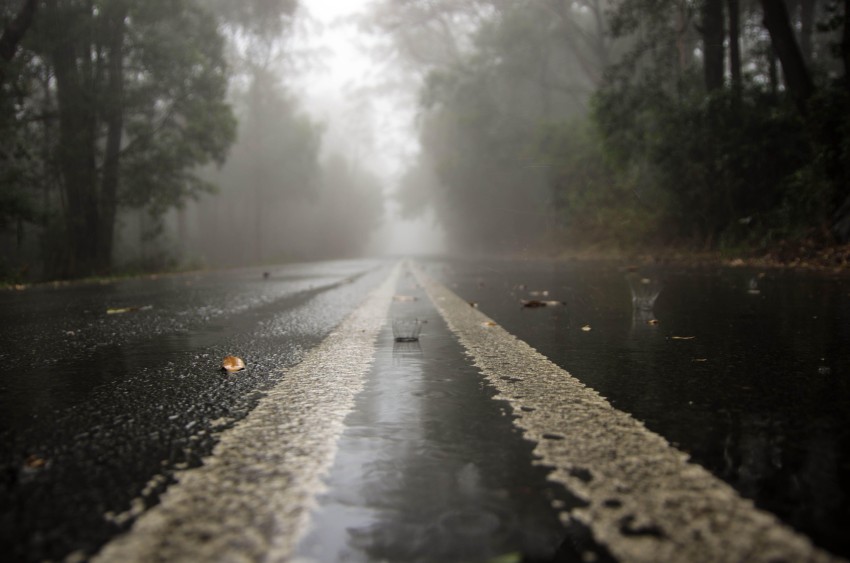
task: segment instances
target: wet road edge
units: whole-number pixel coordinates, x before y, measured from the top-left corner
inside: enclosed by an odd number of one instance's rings
[[[587,502],[587,506],[560,513],[566,524],[573,518],[591,529],[595,540],[606,546],[617,559],[624,561],[840,561],[788,527],[771,514],[758,509],[702,467],[688,462],[687,456],[625,412],[615,409],[607,400],[470,305],[414,264],[413,272],[449,326],[488,381],[498,390],[498,399],[508,400],[515,414],[514,422],[524,433],[525,437],[537,443],[535,450],[541,463],[552,468],[550,477]]]
[[[351,410],[373,361],[378,334],[386,319],[401,266],[397,264],[377,289],[299,364],[287,370],[279,383],[273,387],[245,419],[222,435],[219,443],[201,467],[179,473],[176,484],[168,489],[157,506],[144,513],[129,532],[106,545],[92,561],[114,561],[247,560],[282,561],[288,559],[305,527],[316,494],[323,490],[322,478],[334,458],[337,440],[343,429],[343,420]]]

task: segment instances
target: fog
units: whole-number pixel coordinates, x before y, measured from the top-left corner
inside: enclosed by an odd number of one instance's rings
[[[420,2],[301,0],[180,0],[170,4],[107,0],[96,5],[76,0],[58,4],[23,0],[0,4],[3,34],[0,73],[0,243],[0,277],[5,283],[177,269],[226,267],[379,255],[441,254],[529,256],[625,255],[643,252],[763,252],[779,245],[830,245],[850,239],[850,162],[846,152],[848,124],[846,6],[815,1],[794,3],[781,11],[768,1],[646,4],[645,0],[429,0]]]
[[[418,218],[404,218],[395,199],[405,170],[420,149],[415,128],[417,108],[417,82],[413,80],[403,81],[404,75],[402,69],[386,69],[387,63],[377,59],[380,43],[374,36],[363,31],[357,23],[370,3],[363,0],[340,3],[329,0],[313,0],[302,3],[302,15],[306,22],[295,34],[296,50],[313,54],[319,64],[307,64],[293,81],[293,86],[307,111],[326,126],[322,152],[350,154],[380,177],[384,198],[383,219],[364,250],[370,255],[400,255],[439,254],[445,251],[444,234],[432,212]]]

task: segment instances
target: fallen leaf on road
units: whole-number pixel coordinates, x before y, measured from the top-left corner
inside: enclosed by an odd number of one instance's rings
[[[696,362],[706,362],[707,360],[707,358],[695,358],[691,361]]]
[[[47,463],[45,459],[35,454],[31,454],[26,458],[25,463],[25,467],[32,469],[39,469],[45,467]]]
[[[108,308],[106,312],[108,314],[121,314],[130,312],[134,312],[152,309],[152,306],[148,305],[146,306],[136,306],[117,308]]]
[[[478,303],[473,301],[469,301],[468,304],[473,308],[478,308]]]
[[[489,327],[493,327],[497,326],[497,323],[493,321],[484,321],[486,322],[481,322],[482,326]]]
[[[128,307],[126,308],[111,308],[107,309],[106,313],[109,314],[120,314],[128,312],[130,312],[132,309]]]
[[[243,370],[246,368],[245,362],[241,358],[234,356],[227,356],[223,359],[221,369],[229,373],[231,373]]]
[[[697,338],[694,336],[671,336],[670,338],[673,340],[691,340]]]
[[[649,319],[647,322],[647,324],[654,325],[658,325],[659,323],[660,322],[656,319]]]

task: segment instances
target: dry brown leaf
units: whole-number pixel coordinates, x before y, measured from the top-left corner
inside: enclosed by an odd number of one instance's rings
[[[39,469],[45,467],[47,463],[45,459],[35,454],[31,454],[26,458],[25,463],[25,467],[33,469]]]
[[[481,323],[481,325],[487,327],[493,327],[497,326],[497,323],[493,321],[485,321]]]
[[[229,373],[231,373],[243,370],[246,368],[245,362],[241,358],[234,356],[227,356],[223,359],[221,369]]]

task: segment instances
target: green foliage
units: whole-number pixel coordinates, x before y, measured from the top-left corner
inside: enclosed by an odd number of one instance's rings
[[[0,181],[0,217],[5,225],[13,221],[29,223],[22,231],[26,236],[41,236],[43,255],[27,259],[42,262],[44,275],[86,275],[109,270],[117,211],[123,208],[142,208],[156,216],[212,188],[197,172],[207,163],[223,163],[236,132],[236,122],[226,98],[230,73],[224,55],[225,40],[221,32],[221,20],[197,0],[100,0],[92,1],[44,2],[0,92],[0,160],[5,164]]]
[[[126,86],[124,113],[127,146],[122,155],[123,179],[119,202],[132,207],[147,207],[155,214],[159,214],[189,198],[213,190],[212,186],[197,175],[198,168],[210,162],[224,163],[230,143],[235,139],[236,121],[226,100],[228,73],[223,51],[223,40],[211,15],[199,10],[191,4],[145,2],[129,15],[136,26],[126,63],[127,67],[136,69]]]
[[[585,12],[562,10],[553,3],[522,2],[498,7],[479,20],[470,35],[468,52],[446,64],[430,69],[419,96],[422,107],[420,141],[423,152],[403,184],[401,198],[408,212],[425,210],[428,196],[439,220],[458,247],[490,251],[524,248],[534,243],[545,229],[554,227],[559,221],[552,191],[547,188],[546,167],[537,154],[539,124],[552,123],[582,113],[596,74],[602,74],[593,61],[604,58],[604,40],[595,33]]]
[[[653,195],[644,199],[664,216],[661,226],[668,238],[711,247],[721,241],[728,244],[756,240],[775,227],[773,211],[783,204],[783,195],[789,188],[791,180],[810,157],[804,125],[794,109],[769,104],[766,94],[753,88],[742,99],[726,90],[712,96],[674,100],[649,83],[644,88],[599,92],[594,115],[615,168],[622,177],[634,177],[634,190]],[[646,174],[636,178],[630,172],[642,164]]]
[[[540,129],[535,150],[539,162],[546,167],[548,184],[553,192],[553,205],[558,214],[561,232],[575,245],[605,244],[627,249],[651,236],[657,216],[630,190],[630,186],[617,176],[604,152],[601,140],[593,123],[585,119],[543,125]]]
[[[621,248],[643,243],[688,245],[699,248],[743,248],[828,230],[843,240],[850,240],[850,103],[847,70],[834,58],[845,20],[837,2],[830,2],[821,15],[828,18],[819,36],[804,20],[801,10],[792,10],[790,24],[806,47],[806,57],[819,87],[803,112],[780,78],[780,65],[772,37],[763,26],[759,6],[744,4],[737,43],[742,64],[733,84],[723,84],[723,76],[705,72],[706,41],[713,40],[712,61],[722,60],[716,36],[730,29],[715,25],[709,38],[702,3],[688,0],[621,0],[609,4],[602,18],[601,2],[574,3],[553,2],[500,4],[470,32],[472,49],[458,61],[431,68],[420,95],[423,108],[421,141],[424,153],[406,181],[410,190],[423,191],[422,185],[438,185],[434,199],[439,219],[462,243],[490,241],[497,247],[555,227],[574,243],[608,243]],[[595,87],[589,120],[566,101],[589,84]],[[517,174],[519,161],[541,168],[544,191],[534,191],[528,175]],[[508,228],[521,213],[534,218],[534,225],[524,224],[522,238]],[[422,194],[402,194],[408,210],[424,208]],[[421,169],[433,165],[435,179]],[[723,3],[724,16],[735,3]],[[724,50],[734,38],[726,36]]]

